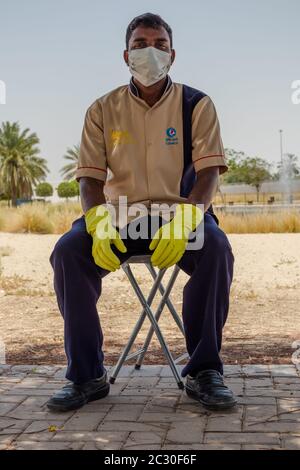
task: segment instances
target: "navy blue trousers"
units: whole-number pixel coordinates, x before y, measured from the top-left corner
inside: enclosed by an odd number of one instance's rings
[[[56,243],[49,259],[54,271],[54,287],[60,312],[64,320],[64,343],[68,363],[66,378],[76,383],[81,383],[100,376],[106,371],[102,349],[103,341],[103,334],[96,305],[102,291],[102,278],[111,272],[96,265],[92,256],[92,238],[86,231],[84,215],[73,221],[71,229],[60,237]],[[223,365],[220,355],[222,339],[222,330],[228,316],[230,287],[232,282],[234,258],[230,244],[226,235],[219,227],[216,219],[210,213],[205,213],[204,222],[204,243],[202,248],[197,250],[187,250],[177,264],[190,277],[183,288],[183,297],[182,316],[186,339],[186,347],[190,357],[181,373],[182,377],[209,368],[216,369],[223,375]],[[120,232],[128,251],[123,254],[111,244],[111,248],[123,263],[130,255],[152,253],[149,247],[152,233],[148,232],[148,239],[142,238],[134,240],[129,237],[125,238],[122,236],[124,228]]]

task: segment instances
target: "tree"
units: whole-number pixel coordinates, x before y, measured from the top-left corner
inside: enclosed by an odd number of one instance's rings
[[[78,181],[74,180],[70,182],[63,182],[58,185],[57,190],[58,196],[61,198],[66,198],[68,202],[68,198],[78,196],[79,194],[79,186]]]
[[[43,183],[39,183],[35,189],[35,192],[38,197],[49,197],[53,195],[53,188],[51,184],[46,182],[41,182]]]
[[[240,165],[241,182],[255,187],[257,194],[257,203],[259,200],[259,193],[261,186],[262,182],[271,178],[270,168],[270,164],[263,159],[258,157],[247,157],[243,159]]]
[[[283,161],[278,164],[277,169],[278,167],[278,172],[274,175],[274,179],[278,180],[285,179],[290,180],[299,177],[300,173],[298,158],[295,154],[286,153],[283,157]]]
[[[22,133],[18,122],[11,123],[5,122],[0,129],[0,179],[2,191],[12,200],[12,205],[17,206],[17,198],[30,198],[33,194],[33,186],[35,186],[46,177],[48,170],[45,159],[40,157],[38,148],[39,140],[35,133],[28,134],[30,129],[26,128]]]
[[[75,173],[78,165],[79,156],[80,148],[80,144],[76,144],[73,148],[68,148],[66,153],[63,158],[70,161],[72,162],[67,164],[61,169],[60,173],[65,178],[63,179],[68,181],[73,179],[75,177]]]
[[[225,149],[226,160],[228,168],[228,171],[221,176],[221,182],[225,184],[243,183],[243,173],[241,170],[241,163],[245,157],[245,153],[241,151],[238,152],[233,149],[229,149]]]

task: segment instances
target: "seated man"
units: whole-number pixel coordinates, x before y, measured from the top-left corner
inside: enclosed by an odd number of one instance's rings
[[[182,314],[189,360],[182,371],[182,377],[186,377],[185,392],[206,407],[213,409],[230,408],[236,404],[236,399],[223,381],[223,365],[220,357],[222,330],[228,315],[230,286],[232,281],[234,259],[229,241],[219,226],[211,204],[217,188],[219,174],[227,170],[217,114],[211,98],[199,90],[171,80],[168,71],[176,56],[172,44],[172,30],[159,16],[148,13],[133,19],[127,29],[124,58],[132,75],[129,84],[123,85],[95,100],[87,110],[82,135],[79,161],[76,178],[80,183],[80,194],[84,214],[73,222],[72,228],[57,241],[50,258],[54,273],[54,286],[60,311],[64,319],[65,335],[65,349],[68,361],[66,377],[70,382],[49,399],[48,408],[56,410],[76,409],[89,401],[100,399],[110,393],[102,348],[103,336],[96,305],[101,293],[102,278],[116,269],[133,254],[152,253],[151,260],[154,266],[164,268],[177,264],[190,277],[183,290]],[[146,207],[146,212],[140,219],[159,222],[157,230],[137,239],[125,235],[136,218],[129,213],[131,204]],[[164,217],[150,214],[153,204],[176,205],[175,216],[167,223]],[[194,250],[186,249],[189,236],[202,224],[204,231],[204,245]],[[116,220],[113,224],[107,202],[115,209]],[[126,204],[119,204],[119,198],[125,196]],[[121,220],[125,210],[126,224]]]

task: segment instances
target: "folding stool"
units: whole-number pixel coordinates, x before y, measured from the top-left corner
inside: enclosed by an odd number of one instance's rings
[[[180,269],[176,264],[165,289],[161,282],[168,268],[161,269],[157,272],[154,268],[150,260],[151,254],[141,255],[134,255],[129,258],[121,265],[129,280],[143,308],[139,318],[126,345],[110,375],[110,383],[114,383],[121,368],[124,362],[134,357],[138,356],[134,369],[140,369],[154,332],[159,340],[162,349],[166,357],[179,388],[183,390],[184,384],[176,366],[176,364],[180,362],[187,357],[189,357],[188,353],[185,353],[175,359],[173,359],[159,326],[158,321],[166,304],[175,322],[185,337],[184,328],[182,322],[173,305],[169,297]],[[130,264],[137,264],[144,263],[150,272],[154,282],[146,300],[131,269]],[[137,336],[141,329],[146,317],[150,320],[150,327],[142,348],[130,354],[131,348]],[[158,289],[162,296],[157,309],[154,314],[150,308],[155,295]]]

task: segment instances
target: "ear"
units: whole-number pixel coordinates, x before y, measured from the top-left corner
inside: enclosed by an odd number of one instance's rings
[[[127,65],[128,66],[129,66],[128,61],[128,50],[124,50],[123,55],[124,60]]]
[[[175,59],[176,54],[174,49],[172,49],[171,54],[171,63],[172,65]]]

